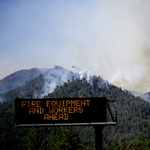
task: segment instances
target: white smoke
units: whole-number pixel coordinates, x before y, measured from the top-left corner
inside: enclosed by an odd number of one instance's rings
[[[147,101],[150,102],[150,96],[147,92],[146,94],[143,94],[142,98]]]
[[[89,65],[89,66],[82,68],[75,66],[71,66],[74,68],[78,70],[79,70],[80,80],[84,78],[89,82],[90,78],[90,72],[96,70],[97,66],[98,68],[98,63],[96,62],[94,62]]]
[[[44,89],[44,94],[40,97],[42,97],[48,94],[48,93],[52,93],[55,89],[57,85],[58,86],[63,85],[66,81],[66,84],[69,80],[71,81],[76,79],[80,77],[80,79],[81,79],[85,78],[90,85],[93,86],[93,82],[96,77],[97,76],[90,76],[90,71],[94,70],[96,66],[96,64],[92,65],[89,65],[91,66],[85,68],[81,68],[73,66],[73,68],[77,69],[78,71],[79,69],[79,73],[75,73],[71,71],[69,71],[65,69],[64,68],[59,66],[55,66],[53,69],[49,69],[44,75],[45,80]],[[108,81],[104,80],[103,80],[102,76],[101,78],[99,77],[97,81],[97,87],[102,88],[108,88],[108,83],[109,85]]]
[[[117,68],[117,69],[114,73],[110,81],[112,82],[110,83],[118,86],[131,91],[135,91],[136,88],[136,92],[140,92],[146,90],[144,89],[148,89],[149,85],[149,82],[145,82],[148,81],[149,76],[148,75],[148,70],[146,66],[142,62],[141,64],[129,66],[126,66]]]
[[[92,75],[94,76],[90,76],[89,84],[92,86],[96,86],[94,85],[94,81],[96,78],[96,85],[97,83],[96,88],[108,89],[108,88],[110,84],[108,81],[103,79],[104,78],[99,76],[98,78],[96,75]]]
[[[140,92],[131,91],[132,94],[136,97],[140,97],[144,100],[149,102],[150,104],[150,95],[147,93],[144,94]]]
[[[90,73],[90,69],[88,68],[81,68],[74,66],[72,67],[78,70],[79,70],[80,80],[84,78],[88,81],[89,81],[90,74],[88,73]]]
[[[47,71],[44,75],[45,80],[44,89],[44,94],[42,96],[49,94],[47,93],[52,93],[55,89],[57,85],[60,86],[58,85],[63,85],[64,83],[69,81],[70,80],[78,78],[80,76],[76,73],[74,73],[65,69],[64,68],[59,66],[55,66],[54,68]]]
[[[116,0],[76,1],[48,1],[50,0],[43,1],[23,1],[23,0],[18,3],[3,3],[1,11],[1,16],[4,24],[1,23],[2,27],[0,28],[2,47],[3,51],[10,53],[9,51],[13,49],[14,56],[18,58],[14,62],[14,57],[8,57],[5,53],[1,53],[1,61],[0,66],[1,78],[7,73],[20,68],[27,68],[33,66],[48,67],[52,67],[53,64],[60,64],[70,70],[70,64],[75,64],[83,66],[88,66],[91,62],[96,61],[99,63],[99,67],[96,69],[94,74],[103,76],[110,81],[110,79],[117,68],[121,68],[125,66],[129,66],[138,65],[142,63],[147,67],[149,73],[150,73],[150,48],[150,21],[149,17],[150,11],[150,0]],[[150,84],[147,86],[148,81],[150,81],[150,75],[145,73],[145,79],[139,82],[140,78],[138,79],[138,90],[136,87],[137,82],[132,81],[132,87],[135,87],[134,91],[145,92],[150,92]],[[121,87],[123,88],[131,87],[127,84],[131,84],[130,79],[125,76],[119,79],[119,85],[125,85]],[[123,71],[123,75],[128,74]],[[142,88],[142,89],[139,89],[140,83]],[[28,59],[28,61],[21,61]],[[148,76],[149,80],[147,80]]]

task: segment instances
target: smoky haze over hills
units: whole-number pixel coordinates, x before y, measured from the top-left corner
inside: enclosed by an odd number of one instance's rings
[[[16,70],[20,70],[23,68],[31,68],[35,66],[42,68],[52,68],[54,64],[63,66],[70,71],[71,65],[77,65],[78,67],[89,66],[93,63],[98,63],[97,68],[91,72],[91,75],[100,75],[113,84],[128,90],[145,93],[150,91],[150,58],[150,21],[149,17],[150,11],[150,0],[130,0],[120,1],[116,0],[110,1],[60,1],[62,0],[54,1],[45,0],[45,2],[32,0],[34,1],[10,1],[0,1],[1,18],[0,31],[1,34],[0,39],[1,50],[0,57],[1,55],[0,64],[0,79]],[[8,55],[12,53],[11,57]]]
[[[64,68],[59,66],[55,66],[54,68],[48,69],[36,69],[24,70],[16,72],[7,77],[2,80],[1,81],[0,86],[5,89],[4,90],[2,89],[1,96],[3,95],[4,97],[4,94],[6,98],[10,97],[6,95],[10,95],[9,90],[12,90],[11,94],[12,92],[16,93],[15,96],[18,92],[19,96],[26,94],[24,95],[29,95],[24,93],[28,92],[28,93],[32,92],[33,96],[33,98],[40,97],[42,97],[48,94],[53,92],[57,86],[61,86],[66,82],[72,81],[78,79],[82,80],[82,79],[87,81],[92,87],[94,85],[93,80],[94,80],[96,76],[90,76],[89,72],[85,73],[84,70],[86,68],[80,68],[80,75],[79,73],[75,73]],[[97,83],[98,81],[98,85],[96,86],[103,88],[109,88],[107,87],[109,83],[101,77],[99,77]],[[3,84],[6,82],[8,84]],[[25,72],[24,74],[22,73]],[[22,79],[25,78],[24,80]]]
[[[126,142],[131,142],[136,139],[139,133],[143,135],[145,138],[149,138],[150,130],[150,122],[149,118],[150,114],[150,104],[138,97],[136,97],[128,91],[124,91],[120,88],[110,84],[103,86],[102,85],[103,80],[99,77],[93,76],[92,82],[89,84],[85,78],[79,79],[81,78],[76,79],[63,84],[64,85],[57,86],[54,92],[48,94],[43,98],[52,98],[83,97],[99,97],[105,94],[108,99],[117,99],[118,119],[118,123],[116,127],[107,126],[107,128],[104,128],[103,133],[105,143],[108,143],[110,139],[114,139],[120,143],[119,139],[122,137],[125,138]],[[5,133],[9,132],[11,135],[3,134],[11,140],[15,136],[17,135],[17,139],[12,141],[17,141],[18,146],[18,139],[20,140],[21,146],[24,142],[24,148],[27,140],[22,140],[26,138],[26,134],[28,138],[29,133],[26,129],[24,135],[17,132],[21,130],[14,130],[14,126],[15,122],[14,123],[15,113],[14,105],[15,99],[10,99],[0,104],[0,112],[2,112],[0,117],[1,121],[1,129],[4,129],[6,132],[0,132]],[[29,81],[25,84],[27,85],[22,88],[29,88],[30,91],[23,96],[32,98],[32,91],[40,89],[40,82],[44,81],[44,75],[40,75],[40,76]],[[84,137],[84,144],[85,142],[87,133],[89,133],[91,129],[86,132],[81,131],[89,127],[87,126],[77,130],[79,132],[81,137]],[[61,70],[65,71],[67,70],[61,67],[57,66],[53,68],[51,73],[49,69],[47,74],[52,74],[53,77],[55,76],[53,73],[57,71],[61,71]],[[115,114],[115,108],[112,103],[111,107],[113,115]],[[44,137],[49,137],[50,133],[46,131]],[[34,135],[32,131],[31,134],[33,139],[37,139]],[[62,79],[62,75],[58,75],[58,79]],[[108,116],[108,121],[112,120],[109,114]],[[0,141],[2,143],[9,145],[1,138],[4,141]],[[94,129],[92,132],[93,138],[94,141]],[[15,93],[15,91],[10,91],[9,93]],[[86,142],[91,143],[91,139]],[[6,131],[6,125],[8,125]],[[57,138],[59,142],[61,140]],[[13,143],[15,142],[8,142]],[[19,88],[18,91],[19,93]],[[11,131],[16,131],[14,132]]]
[[[27,70],[24,70],[18,71],[6,77],[2,80],[0,80],[1,94],[0,100],[3,101],[3,93],[5,93],[6,98],[10,90],[12,90],[16,88],[20,91],[19,94],[20,96],[26,94],[24,95],[29,95],[24,93],[26,93],[26,92],[30,93],[32,90],[33,98],[39,97],[43,97],[49,93],[52,93],[55,89],[56,87],[61,85],[61,86],[66,82],[74,80],[78,78],[81,80],[84,79],[92,86],[95,84],[93,82],[96,76],[90,76],[90,69],[92,70],[92,68],[88,69],[90,68],[78,68],[79,72],[80,73],[75,73],[64,68],[59,66],[55,66],[54,68],[48,69],[39,69],[35,68]],[[105,88],[108,89],[108,85],[110,84],[108,81],[103,79],[104,78],[100,76],[97,81],[97,87],[101,88]],[[137,92],[132,91],[130,92],[136,96],[139,96],[145,100],[148,101],[150,101],[150,95],[149,93],[145,93],[145,94]],[[39,76],[41,73],[43,80],[42,78],[42,82]],[[30,84],[34,84],[29,86],[29,82]],[[39,86],[41,90],[39,92]]]

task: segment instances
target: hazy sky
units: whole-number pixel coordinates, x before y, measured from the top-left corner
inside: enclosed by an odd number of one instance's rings
[[[102,76],[111,83],[126,89],[141,92],[150,92],[150,0],[0,0],[0,79],[1,79],[18,70],[34,68],[53,68],[55,65],[59,65],[69,70],[76,71],[71,67],[74,65],[81,67],[85,67],[92,66],[91,75],[94,74]]]

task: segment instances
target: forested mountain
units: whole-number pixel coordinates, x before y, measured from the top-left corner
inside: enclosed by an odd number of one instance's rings
[[[26,81],[30,81],[30,80],[35,78],[39,76],[39,75],[45,73],[43,72],[47,71],[47,69],[43,69],[34,68],[27,70],[28,69],[24,70],[16,71],[16,72],[11,74],[3,79],[0,80],[0,93],[4,93],[10,90],[12,90],[17,87],[19,86],[23,86],[21,85],[25,84]]]
[[[48,69],[38,69],[22,70],[14,73],[10,75],[2,80],[0,80],[0,90],[1,88],[0,97],[0,101],[3,101],[13,99],[16,97],[20,97],[25,98],[23,97],[29,98],[42,97],[48,93],[53,91],[54,90],[56,85],[61,85],[71,79],[79,77],[80,76],[76,73],[74,73],[65,69],[64,68],[59,66],[55,66],[54,68]]]
[[[97,88],[97,83],[98,77],[97,77],[92,81],[96,84],[92,86],[85,81],[78,80],[64,84],[64,86],[57,87],[54,92],[47,95],[46,97],[93,97],[97,97],[105,95],[109,99],[116,99],[117,101],[118,115],[118,125],[115,127],[108,127],[106,128],[104,133],[105,137],[119,139],[122,135],[128,142],[133,140],[139,133],[143,134],[145,138],[148,138],[150,134],[150,122],[149,118],[150,114],[150,104],[139,97],[136,97],[128,91],[123,91],[121,88],[111,85],[108,86],[108,89]]]
[[[26,82],[23,86],[19,87],[19,86],[14,89],[9,91],[5,93],[1,93],[0,95],[2,100],[4,101],[7,100],[11,100],[17,98],[15,97],[24,98],[35,98],[40,97],[40,95],[44,93],[43,89],[45,80],[44,79],[43,75],[41,73],[39,76],[35,78],[30,80],[31,81],[26,81]]]
[[[107,144],[120,147],[131,146],[133,145],[127,143],[136,142],[140,139],[149,140],[150,130],[150,104],[139,97],[136,97],[128,91],[107,83],[105,82],[99,77],[94,76],[89,84],[84,78],[81,80],[78,78],[69,80],[62,85],[58,85],[54,91],[44,96],[45,98],[64,97],[97,97],[105,95],[109,99],[117,99],[118,119],[118,123],[116,127],[112,126],[104,127],[103,132],[103,142],[106,148]],[[14,117],[15,116],[14,109],[14,101],[13,97],[18,96],[17,93],[17,88],[5,94],[6,98],[10,93],[11,100],[7,100],[0,104],[0,134],[1,132],[0,139],[0,143],[4,149],[8,146],[15,147],[11,149],[28,149],[34,145],[39,146],[38,150],[39,149],[47,149],[47,147],[51,148],[59,145],[58,141],[53,142],[55,135],[52,136],[53,128],[49,127],[41,128],[38,130],[34,130],[34,128],[28,129],[30,128],[15,128]],[[91,127],[75,127],[75,132],[71,132],[74,136],[76,142],[77,138],[81,142],[83,147],[87,147],[94,148],[95,142],[95,136],[94,129],[91,125]],[[42,93],[42,89],[44,82],[43,74],[37,78],[33,79],[20,88],[18,88],[21,91],[26,90],[22,96],[20,92],[19,97],[26,98],[33,98],[35,88],[38,93]],[[63,137],[64,132],[68,129],[62,128],[58,128],[56,132],[59,140],[63,143]],[[32,134],[36,136],[36,138],[40,138],[38,144],[33,143],[34,137],[33,139]],[[44,141],[46,143],[44,148],[43,144]],[[64,144],[68,141],[64,140]],[[20,142],[20,145],[15,144]],[[79,134],[75,136],[75,133]],[[113,106],[110,107],[113,109]],[[9,142],[9,145],[6,144]]]
[[[65,68],[58,66],[53,67],[55,68],[49,69],[48,69],[42,73],[37,77],[32,78],[32,79],[25,82],[22,86],[17,86],[15,89],[13,85],[13,89],[8,91],[9,92],[1,93],[0,94],[0,101],[10,100],[16,98],[14,97],[27,98],[40,98],[48,94],[48,93],[52,93],[55,89],[56,87],[61,85],[61,86],[65,83],[69,83],[67,82],[72,81],[80,77],[78,73],[74,73],[65,69]],[[96,81],[93,82],[96,76],[92,76],[88,82],[91,86],[96,86],[103,89],[107,88],[108,82],[99,76]],[[17,84],[18,81],[14,81],[14,84]],[[98,83],[95,83],[96,82]]]
[[[58,66],[56,66],[52,69],[49,69],[44,73],[32,79],[27,81],[21,86],[19,86],[5,93],[1,93],[1,95],[5,101],[0,103],[0,145],[1,149],[42,149],[40,150],[49,149],[71,149],[72,147],[76,147],[73,149],[82,149],[86,147],[91,148],[95,148],[95,134],[93,126],[83,126],[72,128],[63,128],[43,127],[38,129],[30,128],[15,128],[15,124],[14,120],[15,116],[14,107],[14,100],[16,96],[22,98],[39,98],[43,95],[45,98],[80,97],[99,97],[105,95],[109,99],[117,99],[118,118],[118,122],[117,126],[108,126],[104,127],[103,132],[103,143],[106,149],[107,145],[108,146],[113,149],[113,147],[117,149],[128,148],[134,148],[138,145],[146,144],[150,146],[150,119],[150,104],[139,97],[135,97],[130,91],[123,90],[119,87],[110,84],[102,78],[96,76],[92,76],[88,82],[84,77],[80,81],[79,75]],[[113,104],[111,104],[111,108],[114,112]],[[68,142],[68,138],[73,139]],[[66,146],[70,143],[70,147]],[[109,115],[108,118],[109,121]]]

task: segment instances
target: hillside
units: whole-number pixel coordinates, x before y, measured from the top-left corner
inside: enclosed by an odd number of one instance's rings
[[[48,93],[53,92],[57,84],[58,85],[62,85],[69,80],[79,77],[80,76],[76,73],[74,73],[65,69],[65,68],[58,66],[53,67],[55,68],[47,69],[38,69],[22,70],[11,75],[7,77],[2,80],[0,86],[1,86],[0,101],[10,100],[15,98],[16,97],[27,98],[31,98],[42,97]]]
[[[97,86],[92,86],[85,81],[77,80],[76,81],[68,83],[69,84],[66,83],[62,86],[59,87],[52,93],[45,97],[51,97],[49,98],[56,97],[96,97],[104,95],[109,99],[116,99],[117,101],[118,115],[118,125],[115,127],[110,127],[106,128],[104,133],[105,137],[109,138],[118,139],[122,136],[125,137],[128,142],[134,140],[134,139],[139,133],[143,134],[145,138],[148,138],[150,133],[150,122],[149,118],[150,114],[150,104],[139,97],[136,97],[128,91],[123,91],[121,88],[111,85],[108,86],[108,89],[97,88]],[[93,80],[94,83],[95,81],[95,85],[97,84],[98,77]]]
[[[69,71],[64,68],[59,66],[55,66],[54,68],[48,69],[37,77],[33,78],[32,79],[25,82],[22,86],[18,86],[15,88],[4,93],[1,93],[0,96],[1,101],[10,100],[16,98],[14,97],[27,98],[39,98],[43,97],[48,94],[53,92],[57,86],[61,86],[65,83],[67,83],[76,79],[80,79],[78,78],[80,77],[78,73],[74,73],[71,71]],[[99,76],[95,81],[96,76],[91,76],[88,83],[92,86],[98,87],[103,89],[107,88],[108,82]],[[14,84],[17,83],[17,78],[15,82]],[[87,81],[85,80],[87,79],[83,78],[84,81]]]
[[[10,90],[12,90],[19,86],[23,86],[21,85],[25,84],[25,82],[35,78],[39,76],[42,72],[42,75],[46,70],[47,72],[47,69],[43,69],[34,68],[27,70],[28,69],[24,70],[17,71],[11,74],[3,79],[0,80],[0,93],[4,93]]]
[[[149,139],[150,131],[150,104],[139,97],[136,97],[127,90],[123,91],[121,88],[108,84],[104,86],[104,82],[98,77],[94,76],[92,82],[94,83],[89,83],[84,79],[81,80],[77,78],[62,85],[57,86],[54,92],[45,95],[45,98],[64,97],[96,97],[104,95],[109,99],[117,99],[118,117],[118,124],[116,127],[112,126],[104,127],[103,133],[104,145],[110,141],[115,141],[119,143],[119,138],[123,138],[126,144],[132,142],[141,134],[144,139]],[[14,132],[11,131],[14,126],[14,100],[9,100],[1,103],[0,107],[1,133],[6,133],[5,126],[9,132],[8,137],[12,137]],[[76,127],[75,130],[78,133],[82,143],[85,146],[94,147],[94,131],[93,127]],[[28,137],[29,130],[24,128],[18,129],[14,129],[19,139],[19,143],[23,139]],[[32,85],[37,82],[40,90],[42,86],[38,82],[42,82],[43,78],[41,74],[39,78],[33,79],[25,84]],[[29,85],[27,93],[30,98],[34,95]],[[51,132],[46,128],[41,128],[41,131],[44,130],[48,141],[48,135]]]
[[[130,91],[123,90],[119,87],[110,84],[101,77],[93,76],[90,77],[89,82],[84,78],[80,79],[78,74],[74,73],[63,68],[64,67],[56,66],[54,68],[46,70],[46,71],[38,76],[31,79],[27,81],[21,86],[16,87],[16,88],[0,94],[3,98],[4,102],[0,104],[0,133],[4,133],[0,135],[0,144],[3,144],[5,137],[8,142],[13,144],[14,140],[18,141],[21,145],[22,149],[27,149],[26,145],[23,141],[28,139],[32,128],[30,129],[20,128],[22,129],[14,129],[14,119],[15,115],[14,110],[14,101],[15,97],[26,98],[39,98],[44,96],[45,98],[64,97],[99,97],[105,95],[109,99],[117,99],[118,119],[118,124],[116,127],[112,126],[104,127],[103,132],[103,137],[104,145],[109,142],[114,146],[114,141],[119,145],[121,137],[126,144],[134,141],[136,139],[141,135],[143,139],[149,139],[150,129],[150,120],[149,122],[150,114],[150,104],[139,97],[135,97]],[[76,134],[78,133],[83,146],[94,148],[95,142],[94,131],[94,127],[80,127],[75,127]],[[44,132],[46,139],[44,140],[50,140],[49,134],[52,132],[52,128],[46,128],[40,128],[40,132]],[[111,105],[112,110],[114,105]],[[108,120],[110,119],[108,115]]]
[[[5,93],[0,94],[2,100],[4,101],[8,100],[12,100],[16,98],[16,97],[25,98],[35,98],[40,97],[40,95],[44,93],[43,89],[45,80],[44,79],[43,75],[41,73],[39,76],[35,78],[30,80],[31,81],[26,81],[26,82],[23,86],[19,87],[16,88]]]

